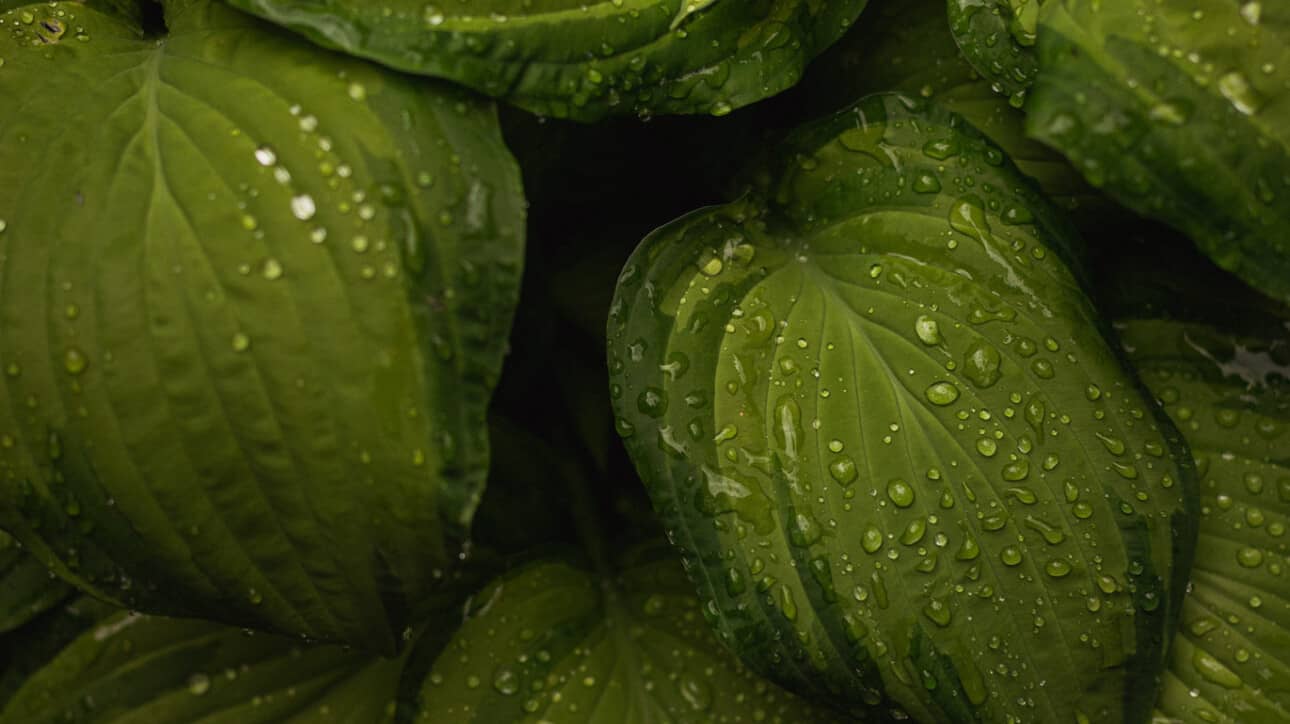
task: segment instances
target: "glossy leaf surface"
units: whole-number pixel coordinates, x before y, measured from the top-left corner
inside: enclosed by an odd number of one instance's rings
[[[864,8],[867,0],[556,0],[435,0],[389,0],[376,4],[363,0],[231,0],[234,5],[298,31],[319,42],[405,71],[449,79],[543,115],[589,121],[610,115],[723,114],[789,88],[799,80],[807,62],[843,34]]]
[[[1041,7],[1049,0],[946,0],[950,29],[964,56],[997,93],[1007,96],[1014,106],[1019,107],[1024,103],[1027,91],[1034,81],[1038,71],[1038,59],[1035,51]]]
[[[729,205],[694,212],[649,236],[624,269],[609,322],[611,391],[625,441],[723,639],[752,667],[850,712],[903,712],[919,721],[1040,720],[1143,721],[1186,580],[1194,534],[1194,478],[1178,437],[1110,346],[1078,279],[1070,230],[997,150],[957,117],[901,96],[876,96],[800,130],[778,150],[749,194]]]
[[[165,37],[143,39],[139,29],[74,3],[36,3],[0,16],[0,96],[15,100],[0,107],[0,522],[64,579],[136,610],[202,617],[393,652],[415,609],[437,589],[444,568],[456,560],[486,477],[485,409],[498,374],[517,291],[524,236],[518,173],[499,136],[491,106],[457,90],[323,51],[218,2],[166,2]]]
[[[1284,301],[1290,298],[1290,237],[1284,230],[1290,222],[1290,21],[1290,4],[1209,0],[1195,2],[1051,0],[1043,5],[1040,33],[1041,71],[1027,106],[1029,133],[1065,153],[1090,181],[1139,213],[1164,221],[1185,233],[1216,263],[1267,294]]]
[[[1210,326],[1152,319],[1135,319],[1120,324],[1121,335],[1143,377],[1191,443],[1201,476],[1201,520],[1197,556],[1183,610],[1183,625],[1170,654],[1171,661],[1158,707],[1157,720],[1183,723],[1268,724],[1290,720],[1290,541],[1286,535],[1290,517],[1290,332],[1284,327],[1270,338],[1233,335]]]
[[[697,722],[824,724],[838,721],[838,716],[791,695],[747,670],[721,646],[706,623],[690,584],[670,550],[640,551],[633,560],[624,561],[621,572],[608,579],[560,559],[537,560],[498,579],[474,598],[475,612],[439,658],[421,691],[420,721],[471,724],[561,722],[565,723],[686,724]]]
[[[862,22],[813,65],[810,78],[803,84],[827,111],[832,111],[870,93],[896,91],[926,99],[959,114],[998,145],[1023,173],[1035,180],[1048,198],[1072,213],[1072,218],[1083,229],[1100,226],[1112,221],[1115,215],[1106,199],[1088,186],[1078,171],[1061,154],[1025,135],[1024,114],[991,88],[990,82],[974,69],[960,51],[941,11],[943,0],[874,0],[866,11]]]

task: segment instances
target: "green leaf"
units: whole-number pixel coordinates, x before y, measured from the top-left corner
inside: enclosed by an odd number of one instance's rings
[[[42,668],[83,631],[101,620],[119,612],[119,609],[86,596],[65,600],[62,605],[56,606],[21,627],[0,637],[0,713],[31,675]]]
[[[143,41],[135,28],[73,3],[42,3],[0,17],[0,97],[16,99],[0,109],[0,522],[58,574],[93,594],[143,612],[200,617],[393,652],[416,607],[438,589],[443,569],[456,561],[484,483],[488,458],[485,411],[502,359],[520,275],[524,222],[518,172],[501,141],[492,107],[463,92],[326,52],[220,4],[199,0],[167,4],[168,35]],[[14,13],[35,13],[30,26]]]
[[[959,114],[999,145],[1023,173],[1032,178],[1052,201],[1071,212],[1080,228],[1101,226],[1118,218],[1105,196],[1093,190],[1062,155],[1025,135],[1024,115],[990,87],[990,83],[974,70],[959,50],[940,10],[943,0],[875,0],[866,11],[864,21],[813,64],[811,77],[803,84],[815,92],[817,104],[829,112],[873,92],[897,91],[927,99]]]
[[[722,637],[753,668],[850,711],[901,709],[916,720],[1142,721],[1150,709],[1163,656],[1162,640],[1175,622],[1194,540],[1194,475],[1178,437],[1113,351],[1072,266],[1072,232],[993,146],[953,115],[902,96],[875,96],[800,130],[778,150],[753,192],[729,205],[694,212],[648,237],[623,271],[609,321],[611,385],[620,431]]]
[[[78,4],[111,15],[137,23],[141,20],[142,14],[140,0],[79,0]],[[47,0],[0,0],[0,13],[25,6],[36,6],[42,4],[48,4]],[[26,15],[20,13],[17,17],[26,24],[34,24],[35,14],[35,8],[31,8]],[[27,14],[31,16],[32,21],[25,21]]]
[[[100,622],[81,635],[27,681],[0,715],[1,724],[37,724],[72,721],[96,724],[277,724],[315,722],[393,722],[403,659],[382,659],[338,646],[305,646],[284,637],[252,633],[213,623],[162,618],[122,612]]]
[[[232,4],[300,32],[317,42],[409,72],[449,79],[543,115],[591,122],[609,115],[722,114],[788,89],[799,80],[807,62],[843,34],[864,8],[867,0],[836,0],[828,3],[805,0],[474,0],[467,5],[453,0],[387,0],[377,5],[364,0],[231,0]]]
[[[8,632],[22,625],[66,598],[71,589],[62,581],[51,574],[49,569],[20,548],[9,534],[0,530],[0,633]]]
[[[534,561],[498,579],[475,597],[470,617],[442,653],[420,691],[420,721],[462,723],[613,722],[621,724],[711,722],[777,722],[799,724],[837,722],[837,715],[795,697],[749,672],[721,646],[705,621],[692,588],[671,552],[657,546],[634,553],[615,575],[599,576],[576,564],[553,558]]]
[[[1156,720],[1183,723],[1268,724],[1290,720],[1290,553],[1290,375],[1290,327],[1280,326],[1278,335],[1266,337],[1238,336],[1204,324],[1140,318],[1121,323],[1121,335],[1144,379],[1189,440],[1201,474],[1201,518],[1196,560],[1183,609],[1183,626],[1173,643]]]
[[[1025,101],[1027,91],[1034,82],[1038,71],[1038,61],[1035,51],[1041,8],[1049,0],[946,0],[950,29],[965,58],[988,83],[995,92],[1008,97],[1011,104],[1020,108]]]
[[[1029,133],[1065,153],[1091,182],[1138,212],[1164,221],[1190,236],[1207,255],[1263,292],[1282,300],[1290,299],[1290,238],[1283,231],[1290,222],[1290,67],[1290,8],[1287,4],[1212,0],[1185,3],[1130,0],[1094,3],[1083,0],[1055,0],[1044,4],[1040,34],[1041,73],[1027,105]]]

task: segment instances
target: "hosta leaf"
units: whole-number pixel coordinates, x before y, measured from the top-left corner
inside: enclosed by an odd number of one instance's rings
[[[326,52],[215,2],[169,2],[162,40],[73,3],[40,3],[0,16],[0,96],[15,99],[0,110],[0,522],[60,575],[91,592],[140,611],[202,617],[392,652],[414,609],[436,589],[442,568],[455,561],[487,472],[485,409],[498,372],[518,284],[524,222],[516,168],[501,142],[491,107],[463,93]]]
[[[9,534],[0,530],[0,633],[13,630],[66,598],[71,589],[61,580],[53,576],[47,567],[21,549]]]
[[[1284,231],[1290,218],[1290,4],[1201,0],[1197,2],[1051,0],[1043,5],[1040,50],[1042,69],[1027,107],[1029,132],[1067,155],[1090,181],[1136,211],[1164,221],[1190,236],[1207,255],[1263,292],[1283,300],[1290,299],[1290,237]]]
[[[300,724],[322,722],[351,722],[367,724],[393,722],[403,659],[382,659],[337,646],[304,646],[284,637],[251,633],[213,623],[162,618],[122,612],[102,621],[79,636],[27,681],[0,714],[1,724],[39,724],[70,721],[91,724]]]
[[[960,52],[940,10],[943,0],[876,0],[869,6],[861,23],[813,65],[811,78],[804,85],[833,101],[826,110],[833,110],[873,92],[898,91],[928,99],[961,115],[1000,146],[1022,172],[1034,179],[1051,201],[1078,214],[1072,217],[1083,228],[1101,225],[1114,219],[1106,199],[1089,187],[1077,170],[1059,153],[1025,135],[1023,113],[990,88],[990,83],[974,70]]]
[[[1172,646],[1171,661],[1158,705],[1157,722],[1265,724],[1290,720],[1290,540],[1286,537],[1290,516],[1290,327],[1271,337],[1239,337],[1205,325],[1150,319],[1133,319],[1120,324],[1122,337],[1144,379],[1189,440],[1201,474],[1200,536],[1190,586],[1182,609],[1183,625]]]
[[[86,629],[121,610],[86,596],[73,596],[17,629],[0,637],[0,713],[31,675],[40,669]]]
[[[1050,0],[946,0],[950,29],[964,56],[997,93],[1007,96],[1012,104],[1019,107],[1024,103],[1027,91],[1034,82],[1038,71],[1038,59],[1035,52],[1041,7]]]
[[[298,31],[319,42],[409,72],[454,80],[542,115],[589,121],[616,114],[724,113],[788,89],[798,81],[807,62],[843,34],[866,4],[866,0],[835,0],[827,3],[804,0],[474,0],[467,4],[452,0],[386,0],[376,5],[365,0],[232,0],[232,4]]]
[[[1150,709],[1166,633],[1177,615],[1195,533],[1188,503],[1195,482],[1176,431],[1156,411],[1105,339],[1071,264],[1071,232],[998,151],[951,113],[891,95],[873,97],[798,131],[777,153],[752,192],[730,205],[694,212],[648,237],[623,271],[609,323],[611,391],[627,445],[723,639],[752,667],[852,711],[900,709],[917,720],[1142,721]]]
[[[561,722],[566,724],[611,722],[624,724],[705,722],[821,724],[839,721],[837,715],[787,693],[746,670],[718,642],[705,621],[690,584],[671,552],[655,548],[639,551],[608,579],[578,565],[553,558],[534,561],[497,580],[473,599],[477,609],[440,656],[421,690],[419,721],[470,724]]]

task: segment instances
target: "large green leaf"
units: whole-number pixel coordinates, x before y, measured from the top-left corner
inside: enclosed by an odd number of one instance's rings
[[[998,151],[954,115],[900,96],[876,96],[801,130],[780,149],[752,192],[730,205],[695,212],[654,233],[624,268],[609,323],[611,387],[621,432],[724,640],[752,667],[850,710],[899,708],[920,721],[1140,721],[1147,716],[1186,578],[1194,536],[1194,477],[1175,429],[1162,417],[1108,343],[1071,264],[1070,231]]]
[[[1262,291],[1280,299],[1290,299],[1290,202],[1290,5],[1280,2],[1121,0],[1114,2],[1053,0],[1043,5],[1039,50],[1042,69],[1027,106],[1029,132],[1065,153],[1091,182],[1139,212],[1167,222],[1191,237],[1206,254]]]
[[[166,3],[168,33],[160,39],[74,3],[38,3],[0,16],[0,97],[12,99],[0,111],[0,522],[58,574],[89,591],[139,611],[203,617],[392,652],[414,609],[437,587],[443,568],[456,561],[485,478],[487,461],[485,410],[502,358],[520,274],[524,217],[517,170],[500,139],[492,107],[462,92],[323,51],[221,4],[192,0]]]
[[[1041,7],[1049,0],[945,0],[951,31],[964,56],[997,93],[1006,95],[1014,106],[1019,107],[1024,103],[1027,91],[1034,82],[1038,71],[1038,61],[1035,51]]]
[[[371,724],[393,722],[404,659],[381,659],[337,646],[303,646],[285,637],[250,633],[223,625],[119,612],[89,628],[28,680],[0,714],[0,724],[40,724],[62,722],[93,724],[293,724],[332,722]]]
[[[1115,217],[1105,197],[1093,190],[1062,155],[1025,135],[1024,114],[991,88],[990,83],[974,70],[959,50],[941,11],[943,0],[874,0],[858,25],[812,66],[812,74],[803,85],[812,93],[814,105],[825,106],[822,110],[832,111],[870,93],[892,91],[923,97],[959,114],[998,145],[1024,174],[1033,178],[1051,200],[1074,213],[1072,217],[1082,228],[1106,225]]]
[[[717,722],[805,724],[839,721],[836,714],[799,699],[748,671],[721,646],[706,623],[690,583],[671,552],[656,547],[640,550],[623,562],[620,572],[606,577],[555,557],[534,561],[498,579],[474,598],[475,611],[439,657],[420,691],[419,721],[464,724],[574,722],[623,724]]]
[[[321,43],[413,73],[450,79],[543,115],[588,121],[619,114],[709,113],[719,115],[785,90],[799,81],[807,62],[843,34],[863,9],[867,0],[473,0],[469,4],[453,0],[384,0],[231,0],[232,4],[300,32]]]
[[[1201,474],[1201,518],[1196,560],[1183,610],[1183,626],[1173,645],[1170,666],[1158,707],[1160,720],[1190,723],[1268,724],[1290,720],[1290,541],[1286,536],[1290,517],[1290,334],[1284,326],[1272,337],[1236,336],[1207,325],[1135,318],[1121,324],[1121,335],[1144,379],[1189,440]]]
[[[20,626],[58,603],[68,596],[70,589],[64,582],[53,575],[47,567],[21,549],[9,534],[0,530],[0,634]]]

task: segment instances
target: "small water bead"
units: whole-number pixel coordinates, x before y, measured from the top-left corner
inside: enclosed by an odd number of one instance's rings
[[[1023,556],[1019,548],[1015,546],[1007,546],[1000,552],[1000,560],[1007,566],[1014,567],[1020,564],[1023,560]]]
[[[276,164],[277,158],[275,151],[270,146],[264,145],[256,149],[254,156],[259,165],[266,167],[270,167]]]
[[[72,375],[81,375],[87,368],[89,363],[88,359],[80,349],[74,347],[70,347],[65,351],[64,358],[64,367],[67,372]]]
[[[887,490],[888,496],[893,503],[899,507],[904,508],[909,507],[915,501],[915,493],[913,488],[903,480],[895,479],[889,482]]]
[[[262,274],[263,278],[269,281],[275,281],[281,278],[284,274],[284,269],[281,263],[276,259],[270,258],[265,260],[262,269]]]
[[[1238,551],[1236,557],[1238,562],[1242,567],[1249,568],[1256,568],[1263,563],[1264,556],[1261,550],[1251,547],[1244,547]]]
[[[1066,561],[1062,559],[1054,559],[1045,564],[1045,572],[1050,576],[1056,578],[1061,578],[1070,574],[1072,570],[1072,566]]]
[[[998,448],[997,442],[990,438],[980,438],[975,445],[977,450],[983,457],[992,457],[997,454]]]
[[[928,387],[925,393],[926,398],[933,404],[939,406],[947,406],[952,404],[959,399],[960,393],[958,389],[953,384],[946,382],[937,382]]]
[[[210,690],[211,684],[210,677],[203,673],[196,673],[189,677],[187,683],[187,689],[191,695],[200,696],[205,694]]]
[[[918,317],[915,323],[915,332],[920,341],[929,346],[933,346],[941,343],[942,339],[937,321],[925,315]]]
[[[291,208],[293,216],[298,219],[304,221],[310,220],[315,216],[317,208],[315,202],[312,197],[306,194],[301,194],[293,197],[291,201]]]
[[[239,332],[234,334],[231,340],[232,349],[236,352],[245,352],[250,348],[251,344],[250,338],[244,333]]]
[[[867,553],[873,554],[880,550],[883,546],[884,540],[882,533],[876,526],[867,525],[862,534],[861,541],[862,549]]]

